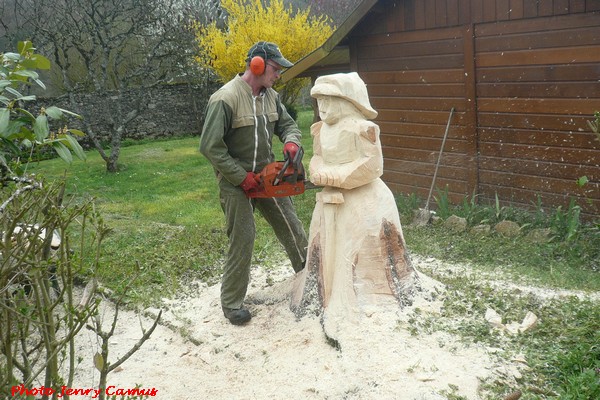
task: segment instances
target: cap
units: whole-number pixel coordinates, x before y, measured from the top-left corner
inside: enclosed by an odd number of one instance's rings
[[[371,107],[366,86],[364,82],[356,72],[350,73],[341,73],[322,76],[317,78],[313,87],[310,92],[311,96],[315,98],[322,96],[332,96],[342,98],[354,104],[363,115],[368,119],[375,119],[379,113]]]
[[[277,45],[271,42],[261,41],[256,43],[252,46],[248,52],[246,61],[252,60],[251,59],[256,56],[259,56],[266,60],[272,60],[283,67],[286,68],[292,67],[294,64],[284,58],[282,54]]]

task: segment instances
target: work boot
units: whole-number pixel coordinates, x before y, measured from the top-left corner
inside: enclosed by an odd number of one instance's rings
[[[234,309],[223,307],[224,316],[234,325],[241,325],[247,323],[251,318],[250,312],[246,309]]]

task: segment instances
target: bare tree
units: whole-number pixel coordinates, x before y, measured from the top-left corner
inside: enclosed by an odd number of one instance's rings
[[[226,19],[225,11],[221,8],[219,0],[180,0],[179,3],[184,16],[185,16],[190,20],[205,25],[215,22],[221,27],[225,27],[225,17]]]
[[[311,7],[311,14],[316,15],[325,15],[329,16],[334,24],[338,27],[347,18],[360,2],[359,0],[287,0],[287,2],[301,9],[308,7]]]
[[[132,97],[130,88],[147,89],[185,76],[190,70],[188,61],[193,51],[193,37],[187,34],[187,24],[183,16],[181,3],[177,0],[7,0],[6,6],[11,10],[0,15],[0,26],[5,30],[15,32],[29,32],[40,52],[50,57],[56,66],[55,73],[64,93],[68,96],[70,108],[84,117],[85,130],[88,136],[103,158],[109,172],[117,172],[121,143],[129,127],[148,105],[147,91],[137,90],[138,95]],[[88,117],[91,110],[85,110],[77,103],[77,94],[90,92],[104,100],[102,108],[107,109],[109,133],[96,132]],[[103,143],[101,138],[109,136],[109,143]],[[128,90],[128,100],[126,105],[123,96]]]

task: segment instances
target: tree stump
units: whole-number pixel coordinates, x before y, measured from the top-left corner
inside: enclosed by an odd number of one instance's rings
[[[317,99],[321,121],[312,125],[314,154],[309,167],[310,181],[324,187],[317,199],[310,226],[309,243],[306,267],[296,278],[292,294],[291,308],[298,318],[310,313],[321,316],[325,333],[329,339],[337,342],[341,334],[361,323],[361,319],[384,307],[398,307],[411,301],[416,276],[408,254],[394,197],[380,177],[383,171],[383,162],[378,126],[366,118],[375,118],[377,112],[370,107],[365,84],[356,73],[323,76],[317,79],[310,94]]]

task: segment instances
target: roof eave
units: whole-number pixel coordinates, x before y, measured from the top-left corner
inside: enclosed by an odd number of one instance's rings
[[[280,79],[285,83],[300,75],[312,66],[327,57],[331,52],[350,32],[379,0],[363,0],[333,34],[325,41],[323,45],[318,48],[301,59],[283,73]]]

